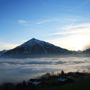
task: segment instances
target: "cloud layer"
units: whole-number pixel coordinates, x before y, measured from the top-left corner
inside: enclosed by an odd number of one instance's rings
[[[90,58],[84,57],[86,58],[82,57],[78,57],[80,58],[74,57],[69,57],[63,58],[65,57],[60,57],[56,58],[56,57],[54,58],[39,58],[33,59],[35,58],[28,59],[30,58],[26,59],[0,59],[0,83],[5,82],[17,82],[17,81],[19,82],[23,80],[28,80],[33,77],[36,77],[42,74],[43,73],[51,72],[55,72],[57,73],[61,71],[62,70],[66,71],[64,72],[75,71],[79,71],[77,70],[81,71],[85,70],[86,71],[90,71]]]

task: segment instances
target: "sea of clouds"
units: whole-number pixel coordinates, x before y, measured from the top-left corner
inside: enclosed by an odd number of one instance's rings
[[[29,80],[31,78],[39,76],[47,72],[57,72],[57,73],[61,71],[62,70],[66,71],[64,72],[77,71],[90,71],[90,57],[56,57],[54,58],[35,58],[19,59],[0,59],[0,83],[5,82],[18,82],[24,80]]]

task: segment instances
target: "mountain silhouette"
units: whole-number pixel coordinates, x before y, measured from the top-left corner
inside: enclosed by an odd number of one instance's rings
[[[4,50],[0,51],[0,57],[3,53],[7,52],[7,50]]]
[[[55,55],[59,55],[57,54],[62,55],[68,54],[71,52],[67,50],[56,46],[50,43],[43,41],[33,38],[28,41],[17,47],[13,49],[9,50],[1,55],[1,57],[5,57],[16,58],[24,58],[33,57],[40,56]]]

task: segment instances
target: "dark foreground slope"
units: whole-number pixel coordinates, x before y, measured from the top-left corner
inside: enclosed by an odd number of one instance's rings
[[[90,48],[88,49],[86,49],[85,51],[81,52],[87,56],[90,56]]]
[[[48,73],[44,75],[41,77],[34,79],[30,79],[30,80],[26,82],[24,81],[21,83],[16,84],[10,83],[3,84],[0,86],[0,90],[89,90],[90,88],[90,74],[86,73],[81,73],[77,72],[73,73],[69,73],[65,74],[63,71],[61,74],[56,75],[52,75]]]
[[[22,58],[35,57],[40,56],[55,55],[66,55],[70,53],[71,53],[71,52],[67,50],[56,46],[47,42],[46,42],[39,40],[38,40],[34,38],[32,38],[32,39],[17,47],[13,49],[9,50],[3,54],[2,55],[1,57],[14,58]]]

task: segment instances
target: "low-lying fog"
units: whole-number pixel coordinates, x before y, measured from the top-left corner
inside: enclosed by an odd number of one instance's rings
[[[58,58],[54,57],[56,58],[36,58],[20,59],[0,59],[0,83],[5,82],[16,82],[16,81],[18,82],[23,80],[27,80],[33,77],[35,77],[47,72],[58,72],[62,70],[67,71],[65,72],[72,71],[90,71],[90,57],[56,57]]]

